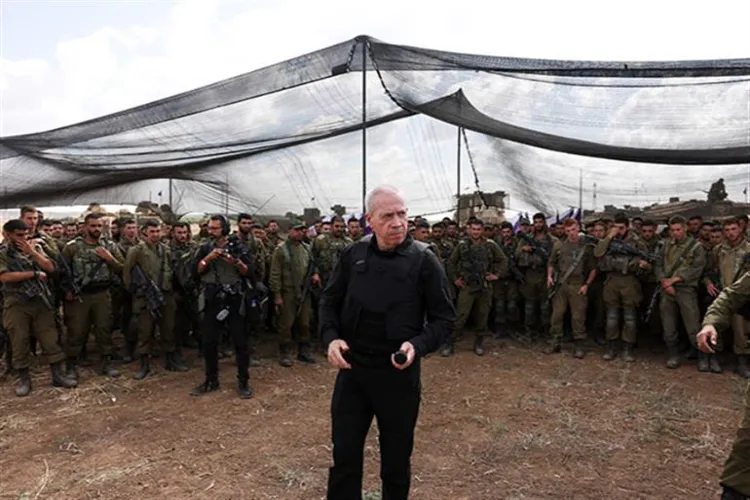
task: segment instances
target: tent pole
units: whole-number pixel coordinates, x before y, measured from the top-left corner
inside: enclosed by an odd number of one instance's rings
[[[362,212],[365,213],[367,209],[366,206],[367,180],[367,129],[366,125],[367,115],[367,79],[366,71],[367,61],[367,41],[363,39],[362,42]]]

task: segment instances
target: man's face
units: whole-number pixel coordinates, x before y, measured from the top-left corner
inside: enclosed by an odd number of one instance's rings
[[[359,221],[350,221],[348,224],[348,231],[350,236],[354,237],[358,237],[360,233],[361,229],[361,227]]]
[[[535,233],[536,232],[542,232],[545,226],[545,220],[540,218],[535,218],[533,221],[533,225]]]
[[[372,233],[376,235],[377,240],[387,248],[394,248],[400,244],[406,239],[407,231],[407,210],[403,200],[394,194],[386,193],[381,195],[374,202],[372,212],[366,215],[367,220],[371,227]]]
[[[47,222],[46,222],[42,224],[41,228],[41,232],[45,233],[46,234],[50,234],[51,228],[51,224]]]
[[[9,241],[10,241],[13,246],[18,247],[20,241],[28,239],[29,233],[27,230],[22,229],[18,229],[11,232],[4,232],[4,238]]]
[[[620,238],[624,238],[627,234],[629,228],[627,224],[623,223],[615,223],[614,226],[617,230],[617,234]]]
[[[253,236],[257,239],[264,240],[266,236],[264,229],[260,228],[253,228],[252,231]]]
[[[699,230],[702,223],[702,219],[690,219],[688,223],[688,231],[694,234],[698,233]],[[671,232],[671,226],[670,228],[670,234]]]
[[[122,231],[125,238],[131,241],[135,239],[137,235],[137,227],[135,223],[128,223],[123,226]]]
[[[279,231],[279,227],[277,223],[275,222],[270,222],[268,225],[267,232],[274,235],[278,233]]]
[[[711,239],[710,241],[712,246],[716,246],[722,243],[723,236],[721,231],[715,231],[717,230],[711,232]],[[738,233],[739,231],[739,225],[738,227]]]
[[[656,231],[656,227],[652,225],[643,225],[640,230],[640,234],[645,241],[651,241],[655,237]]]
[[[467,227],[469,236],[472,240],[476,240],[480,239],[483,235],[483,226],[480,224],[471,224],[468,228]]]
[[[634,219],[632,222],[632,226],[636,231],[640,231],[642,229],[643,225],[643,221],[639,219]]]
[[[492,238],[494,235],[494,231],[492,227],[490,226],[485,226],[483,230],[483,233],[486,238]]]
[[[686,229],[685,225],[677,223],[679,224],[671,224],[669,227],[670,236],[677,241],[681,241],[685,237]]]
[[[415,229],[414,236],[415,240],[422,242],[426,242],[428,240],[429,236],[429,229],[423,227],[419,227]]]
[[[75,237],[77,232],[77,228],[76,225],[72,224],[65,227],[65,236],[70,239],[74,238]]]
[[[172,236],[175,242],[180,244],[185,243],[188,239],[188,232],[187,227],[179,226],[172,229]]]
[[[736,242],[740,239],[742,232],[741,234],[740,226],[736,224],[729,224],[724,226],[724,234],[727,240],[731,242]]]
[[[290,239],[294,242],[300,242],[304,239],[306,232],[304,227],[301,227],[297,228],[292,228],[289,233],[289,239]]]
[[[35,231],[39,218],[38,212],[26,212],[21,219],[30,229],[32,233]]]
[[[332,224],[331,232],[334,237],[338,238],[342,236],[344,232],[345,225],[343,221],[336,221],[336,222]]]
[[[94,240],[99,240],[101,236],[103,227],[103,223],[101,219],[90,219],[85,223],[85,227],[84,231],[87,237]]]
[[[217,239],[217,240],[223,237],[222,232],[222,223],[217,220],[210,220],[207,227],[208,235],[212,238]]]
[[[594,237],[601,239],[603,239],[606,235],[606,229],[604,225],[602,224],[596,224],[593,229],[592,233]]]
[[[64,228],[62,224],[53,224],[51,230],[51,236],[56,239],[58,239],[62,237],[64,233]]]
[[[578,224],[572,224],[574,225],[564,227],[564,233],[567,237],[567,239],[573,243],[578,242],[580,238],[580,228]]]
[[[171,237],[172,227],[170,224],[162,224],[161,231],[162,237],[166,239]]]
[[[432,228],[432,235],[434,239],[438,240],[442,238],[444,234],[444,230],[441,226],[437,226]]]
[[[521,231],[522,231],[527,234],[532,234],[530,233],[534,230],[534,226],[531,225],[527,223],[528,224],[522,224],[521,227]]]
[[[238,222],[238,229],[241,234],[246,235],[250,233],[252,229],[252,224],[253,224],[252,220],[248,219],[243,219],[239,221]]]
[[[149,243],[154,244],[158,243],[162,237],[162,229],[159,227],[147,226],[144,231],[146,239]]]
[[[110,225],[110,234],[113,236],[115,236],[119,234],[119,227],[116,221],[112,221]]]
[[[513,235],[513,229],[511,228],[502,228],[501,230],[501,234],[504,240],[505,239],[510,239]]]
[[[451,224],[447,226],[446,232],[447,236],[451,238],[455,237],[457,234],[457,227],[455,224]]]
[[[322,234],[326,234],[330,233],[331,229],[331,225],[328,223],[323,223],[321,226],[321,232]]]
[[[699,234],[699,238],[704,241],[709,241],[710,239],[713,226],[711,225],[706,224],[701,226]]]

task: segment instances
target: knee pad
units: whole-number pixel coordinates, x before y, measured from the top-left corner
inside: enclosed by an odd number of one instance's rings
[[[537,304],[535,301],[527,300],[525,303],[524,312],[525,310],[525,323],[530,324],[534,323],[534,316],[537,308]]]
[[[635,328],[637,324],[637,310],[633,308],[624,308],[623,313],[624,323],[629,326]]]
[[[606,327],[617,328],[619,325],[619,321],[620,317],[618,308],[606,308]]]

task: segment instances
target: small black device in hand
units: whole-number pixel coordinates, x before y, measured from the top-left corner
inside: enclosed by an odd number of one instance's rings
[[[400,350],[394,354],[394,359],[397,364],[402,365],[407,361],[407,354]]]

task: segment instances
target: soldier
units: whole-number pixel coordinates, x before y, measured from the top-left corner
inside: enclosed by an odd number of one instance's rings
[[[680,366],[680,355],[678,347],[678,315],[681,317],[691,342],[694,342],[694,335],[700,328],[700,318],[698,304],[697,288],[705,266],[705,253],[697,239],[687,233],[687,223],[682,216],[674,216],[669,221],[670,239],[664,243],[661,254],[654,267],[654,273],[661,289],[659,306],[662,322],[664,340],[669,352],[667,367],[673,369]],[[721,369],[715,356],[710,357],[704,353],[699,353],[698,371],[712,371],[719,373]]]
[[[320,281],[312,272],[314,265],[309,247],[302,241],[305,234],[305,224],[301,221],[293,221],[287,241],[275,249],[273,254],[269,284],[274,297],[274,302],[279,318],[279,333],[280,365],[286,367],[291,367],[293,363],[290,356],[293,343],[292,330],[296,325],[298,349],[298,361],[311,364],[316,362],[312,354],[310,346],[311,299],[309,291],[311,285],[320,286]]]
[[[203,383],[195,388],[191,394],[196,397],[219,389],[218,350],[225,324],[232,340],[237,367],[238,393],[243,400],[253,396],[253,391],[249,384],[249,356],[246,301],[249,290],[248,284],[255,288],[258,283],[253,267],[254,257],[249,249],[234,236],[228,238],[231,229],[228,219],[222,215],[214,215],[209,219],[208,228],[212,240],[203,244],[197,253],[197,271],[203,285],[204,308],[202,329],[205,366],[205,378]]]
[[[272,252],[279,244],[283,243],[283,238],[279,235],[280,229],[277,220],[270,219],[267,224],[266,231],[267,237],[271,245]]]
[[[541,213],[536,213],[533,218],[533,234],[526,234],[523,230],[523,226],[528,225],[528,221],[521,221],[522,231],[518,234],[521,238],[516,250],[516,262],[524,274],[524,282],[521,286],[520,290],[525,302],[524,320],[527,340],[532,339],[535,322],[535,318],[539,319],[543,330],[548,330],[550,318],[550,311],[547,288],[547,265],[555,240],[547,231],[545,215]]]
[[[463,240],[456,246],[448,265],[448,275],[459,291],[457,302],[458,316],[451,339],[446,342],[441,351],[441,356],[451,356],[454,352],[454,344],[471,316],[476,331],[473,349],[478,356],[484,355],[483,342],[486,332],[492,297],[492,283],[506,276],[508,271],[508,262],[505,255],[495,242],[483,238],[483,222],[474,219],[469,226],[469,238]]]
[[[636,341],[638,317],[638,307],[643,297],[639,276],[650,269],[650,265],[647,261],[626,252],[616,251],[610,245],[614,239],[644,253],[647,249],[636,233],[630,230],[628,217],[619,212],[614,219],[614,223],[606,237],[598,242],[594,251],[594,256],[599,259],[599,268],[606,276],[603,293],[606,310],[606,331],[607,345],[603,359],[609,361],[616,358],[618,351],[618,342],[621,337],[624,343],[623,358],[626,362],[635,362],[634,345]],[[620,313],[622,309],[622,330],[620,331]]]
[[[51,368],[53,386],[59,387],[72,388],[77,386],[77,382],[66,377],[61,366],[65,356],[58,342],[53,313],[52,295],[46,284],[47,276],[55,271],[54,261],[43,252],[41,245],[32,243],[26,239],[30,228],[21,220],[10,220],[3,227],[4,238],[6,243],[0,255],[0,283],[2,283],[3,307],[3,324],[7,327],[13,354],[13,364],[19,375],[19,383],[15,392],[18,397],[26,396],[31,392],[30,363],[30,336],[36,337]]]
[[[741,278],[724,289],[708,309],[703,321],[703,327],[696,337],[697,348],[705,354],[713,356],[715,352],[714,348],[718,341],[718,331],[728,328],[733,321],[734,314],[741,308],[746,308],[750,297],[750,274],[745,273]],[[723,488],[723,494],[721,498],[725,500],[746,500],[750,495],[750,480],[748,474],[750,467],[750,385],[746,385],[744,416],[729,456],[725,463],[720,482]]]
[[[125,352],[122,358],[125,363],[133,362],[137,343],[136,320],[133,316],[132,309],[132,296],[125,287],[121,276],[115,276],[112,288],[112,307],[114,318],[118,320],[116,324],[113,320],[112,329],[118,328],[125,339]],[[135,219],[124,217],[118,220],[120,240],[116,246],[120,253],[125,259],[129,252],[138,242],[138,230]]]
[[[325,287],[331,275],[333,268],[339,260],[340,256],[344,250],[353,244],[352,240],[344,234],[344,220],[339,216],[334,216],[331,220],[331,232],[327,234],[319,235],[313,242],[311,251],[314,264],[313,278],[321,283],[321,287]]]
[[[440,222],[432,225],[431,240],[437,249],[437,255],[444,269],[446,269],[447,264],[453,251],[454,245],[452,241],[447,236],[445,232],[445,227],[444,223]]]
[[[199,284],[193,269],[197,245],[189,239],[188,223],[178,221],[173,225],[172,232],[171,252],[173,261],[176,309],[175,330],[175,337],[178,352],[182,347],[195,348],[201,345],[201,330],[199,310],[198,306]]]
[[[65,242],[73,240],[77,234],[77,225],[75,221],[71,222],[66,222],[64,230],[64,238]]]
[[[663,244],[662,240],[656,232],[657,228],[656,223],[651,220],[645,220],[642,223],[639,233],[640,237],[648,252],[653,255],[657,255],[661,252]],[[649,305],[650,300],[658,285],[658,281],[655,276],[654,272],[647,272],[642,276],[641,283],[642,281],[643,298],[640,309],[644,318]],[[662,334],[661,317],[658,308],[653,308],[647,325],[644,325],[648,330],[650,334]]]
[[[689,217],[687,224],[687,230],[689,234],[696,238],[698,238],[701,226],[703,225],[703,220],[701,216],[696,215]]]
[[[750,242],[744,239],[741,232],[739,220],[735,218],[730,218],[723,221],[722,225],[727,240],[714,249],[708,260],[707,271],[704,282],[708,296],[717,297],[722,289],[727,288],[741,277],[747,270],[747,260],[750,256]],[[748,334],[750,327],[747,320],[741,314],[734,314],[731,319],[731,329],[733,333],[733,349],[738,361],[736,369],[737,374],[744,378],[750,378],[750,368],[748,364],[748,355],[750,355],[750,349],[748,345]],[[723,341],[719,336],[717,344],[714,348],[718,353],[723,349]],[[717,357],[711,355],[712,360]]]
[[[360,220],[353,216],[347,221],[347,230],[349,238],[354,242],[358,242],[364,235],[362,230]]]
[[[506,221],[500,225],[500,234],[494,240],[504,253],[508,262],[509,274],[495,282],[494,287],[496,334],[503,335],[509,321],[515,323],[519,320],[518,300],[519,296],[519,279],[524,277],[516,263],[515,255],[517,243],[513,230],[513,225]]]
[[[593,335],[595,342],[599,345],[604,345],[606,336],[605,331],[606,306],[603,299],[605,277],[605,273],[600,270],[599,261],[597,258],[597,272],[595,280],[590,285],[588,291],[588,306],[590,331]],[[593,225],[591,235],[598,240],[605,238],[606,234],[605,224],[601,221],[596,221]],[[595,247],[594,243],[591,247]]]
[[[177,351],[174,333],[174,326],[176,306],[173,291],[173,275],[171,251],[169,246],[161,241],[161,228],[156,220],[147,220],[144,225],[145,240],[140,242],[128,252],[123,271],[123,279],[126,289],[130,290],[133,297],[132,310],[137,319],[137,345],[135,353],[141,360],[139,372],[135,376],[135,380],[142,380],[151,373],[150,360],[155,328],[158,324],[161,341],[165,355],[165,369],[172,371],[187,371],[187,367]]]
[[[721,226],[717,224],[714,227],[711,232],[710,241],[711,239],[711,247],[714,248],[720,245],[724,240],[723,235],[723,231]]]
[[[550,328],[551,340],[546,352],[550,354],[560,352],[563,333],[563,322],[566,311],[570,308],[573,339],[575,347],[574,356],[580,359],[585,356],[587,295],[589,287],[596,277],[597,271],[592,249],[581,237],[579,223],[570,217],[561,224],[565,231],[565,239],[556,241],[553,248],[547,271],[547,286],[555,292],[553,296],[553,309]]]
[[[80,296],[75,297],[71,289],[65,293],[64,314],[68,334],[65,348],[67,359],[67,376],[75,380],[79,378],[77,367],[83,346],[87,343],[89,332],[93,332],[103,362],[98,374],[114,378],[121,374],[112,366],[112,358],[114,347],[112,340],[111,321],[112,306],[110,289],[114,282],[113,277],[122,273],[123,257],[114,244],[102,238],[103,220],[99,213],[88,213],[84,220],[85,226],[83,235],[65,245],[62,257],[67,262],[73,276],[66,277],[76,284],[80,292]]]
[[[199,244],[203,244],[208,238],[209,240],[208,224],[205,220],[199,224],[199,230],[197,234],[193,236],[193,242]]]
[[[38,230],[39,212],[35,207],[25,206],[20,208],[20,218],[26,225],[29,229],[28,236],[32,245],[37,244],[41,245],[42,249],[47,256],[54,260],[58,258],[60,254],[59,247],[52,237],[45,233]]]

